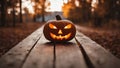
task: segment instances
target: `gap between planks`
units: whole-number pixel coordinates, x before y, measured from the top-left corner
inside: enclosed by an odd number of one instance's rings
[[[37,68],[72,68],[70,67],[75,68],[79,68],[79,67],[83,68],[87,68],[81,52],[79,48],[75,43],[75,39],[74,38],[71,42],[67,43],[52,43],[47,41],[44,37],[45,36],[42,36],[36,45],[33,49],[29,56],[28,57],[22,68],[34,68],[32,67]]]
[[[120,68],[120,60],[114,56],[109,52],[106,50],[101,46],[95,42],[93,41],[89,38],[83,34],[79,32],[77,32],[77,34],[75,38],[78,44],[80,49],[81,49],[81,53],[82,52],[85,59],[87,63],[85,63],[89,66],[87,67],[96,68]]]
[[[32,37],[31,35],[24,40],[15,47],[13,48],[0,59],[0,67],[3,68],[81,68],[107,68],[120,67],[119,63],[120,63],[118,59],[117,59],[109,53],[99,45],[81,33],[77,33],[76,38],[71,41],[68,43],[60,44],[62,43],[51,43],[46,40],[42,34],[43,27],[40,29],[39,29],[32,34]],[[103,58],[96,55],[103,55]],[[27,41],[30,39],[32,39],[31,41]],[[40,35],[42,35],[41,37],[40,39]],[[27,45],[29,46],[24,46]],[[23,44],[25,45],[22,45]]]

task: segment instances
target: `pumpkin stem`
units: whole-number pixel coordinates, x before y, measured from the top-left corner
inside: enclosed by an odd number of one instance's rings
[[[56,15],[56,19],[58,20],[62,20],[63,19],[59,16],[61,15]]]

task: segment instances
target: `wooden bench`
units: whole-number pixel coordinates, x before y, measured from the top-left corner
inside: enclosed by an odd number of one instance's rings
[[[34,32],[29,36],[22,41],[17,45],[10,50],[0,58],[0,68],[120,68],[120,60],[107,51],[102,47],[98,44],[87,37],[83,34],[79,32],[77,32],[76,37],[74,39],[67,43],[51,43],[47,40],[45,38],[42,32],[43,28],[43,26]]]

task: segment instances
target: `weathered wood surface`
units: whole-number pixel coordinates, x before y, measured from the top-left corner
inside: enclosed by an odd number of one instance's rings
[[[30,54],[28,58],[23,66],[23,68],[77,68],[81,67],[82,68],[86,68],[86,64],[85,63],[81,52],[80,51],[80,50],[76,44],[72,41],[70,42],[72,43],[67,43],[61,44],[63,43],[59,44],[61,43],[51,43],[46,40],[45,39],[43,35],[42,37],[38,42],[33,50]],[[54,47],[55,45],[55,49]]]
[[[17,45],[14,47],[4,55],[0,58],[0,68],[120,68],[120,60],[118,59],[110,53],[105,50],[105,49],[95,42],[91,40],[91,39],[87,37],[83,34],[79,32],[77,32],[76,37],[72,40],[70,42],[64,43],[51,43],[47,40],[45,38],[42,32],[43,28],[44,27],[41,27]]]
[[[32,49],[34,47],[41,36],[42,32],[41,32],[43,28],[44,27],[40,28],[34,32],[22,41],[17,45],[14,47],[4,55],[0,58],[0,68],[20,68],[23,64],[27,58],[27,57]]]
[[[53,52],[54,48],[53,50],[53,44],[51,43],[47,43],[48,41],[44,38],[43,34],[42,36],[36,45],[33,49],[29,56],[28,57],[22,68],[53,68],[53,58],[54,60],[53,56],[54,56]]]
[[[55,47],[56,45],[56,68],[87,68],[86,64],[85,63],[84,59],[80,50],[78,46],[75,41],[75,39],[73,39],[73,40],[67,43],[56,44]]]
[[[88,64],[94,68],[120,68],[120,60],[114,56],[109,52],[102,47],[100,45],[93,41],[89,38],[83,34],[79,32],[78,32],[76,36],[76,40],[84,56],[85,58],[86,56],[85,60],[89,63]]]

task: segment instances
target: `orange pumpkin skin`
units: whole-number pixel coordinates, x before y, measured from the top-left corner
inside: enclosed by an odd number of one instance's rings
[[[76,34],[76,29],[74,25],[71,21],[67,20],[50,20],[52,21],[48,21],[45,25],[43,31],[45,38],[52,42],[66,42],[74,38]]]

